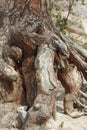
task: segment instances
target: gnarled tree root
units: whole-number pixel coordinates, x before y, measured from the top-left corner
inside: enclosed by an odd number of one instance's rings
[[[79,93],[84,97],[87,98],[87,94],[86,94],[79,89]]]
[[[68,115],[73,118],[79,118],[79,117],[87,115],[87,113],[83,112],[75,111],[71,113],[69,112],[67,112]]]
[[[40,126],[42,127],[49,118],[52,117],[55,119],[56,117],[56,97],[59,85],[58,83],[56,74],[55,74],[53,66],[54,62],[54,52],[50,49],[48,45],[44,44],[43,44],[39,47],[37,56],[35,62],[36,73],[37,87],[37,95],[34,102],[33,106],[29,109],[24,126],[24,129],[26,130],[27,128],[32,129],[34,130],[36,125]]]

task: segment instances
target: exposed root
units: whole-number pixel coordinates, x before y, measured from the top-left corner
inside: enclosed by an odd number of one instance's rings
[[[24,124],[25,129],[23,130],[30,129],[31,129],[31,125],[33,129],[34,130],[34,126],[36,125],[40,125],[40,126],[44,124],[48,119],[53,116],[54,120],[56,118],[56,114],[55,109],[56,111],[55,107],[56,108],[55,98],[56,92],[54,91],[55,92],[51,93],[52,94],[48,96],[48,95],[43,94],[39,94],[36,98],[33,105],[29,110],[27,114],[26,121]]]
[[[53,69],[54,57],[54,52],[47,46],[49,45],[44,44],[46,45],[41,45],[38,50],[38,52],[35,63],[36,71],[36,77],[38,89],[38,93],[45,93],[43,94],[49,95],[52,91],[52,90],[58,86],[58,85],[55,79],[55,74]]]
[[[69,113],[71,112],[67,112],[68,115],[73,118],[77,118],[82,116],[87,115],[87,113],[83,112],[73,111],[75,112]]]
[[[58,88],[60,84],[58,81],[57,76],[57,75],[54,71],[53,62],[55,61],[52,61],[52,58],[49,64],[48,71],[49,75],[49,79],[51,83],[54,87],[54,88]]]
[[[75,99],[78,104],[82,106],[82,107],[87,109],[87,106],[83,105],[85,104],[82,104],[77,98]]]
[[[86,94],[82,91],[79,89],[79,93],[84,97],[87,98],[87,94]]]
[[[13,67],[9,65],[2,59],[0,59],[0,78],[3,79],[9,80],[12,81],[16,81],[19,76],[19,74]]]

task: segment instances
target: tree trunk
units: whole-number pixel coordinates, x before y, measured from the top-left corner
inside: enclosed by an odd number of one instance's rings
[[[1,0],[0,11],[0,88],[1,98],[0,102],[3,103],[10,102],[14,102],[19,105],[22,104],[27,104],[28,106],[27,115],[21,125],[22,129],[27,130],[44,129],[46,121],[52,117],[56,120],[56,98],[60,85],[60,81],[65,89],[65,93],[64,104],[65,113],[73,117],[77,117],[86,114],[84,109],[87,109],[87,106],[79,100],[82,97],[84,97],[86,102],[87,95],[80,89],[78,81],[75,77],[75,74],[79,75],[79,70],[87,81],[87,54],[86,50],[80,47],[71,41],[66,38],[56,29],[51,20],[50,14],[47,9],[49,5],[49,1],[43,0],[14,0],[16,1],[10,0]],[[82,107],[83,112],[78,112],[74,113],[77,107],[79,111],[79,107]]]

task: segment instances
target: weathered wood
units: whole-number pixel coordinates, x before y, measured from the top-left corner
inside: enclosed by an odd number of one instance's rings
[[[26,97],[28,106],[31,107],[33,104],[34,100],[37,95],[37,85],[35,73],[36,72],[35,69],[34,64],[35,60],[34,56],[26,58],[25,58],[23,62],[22,63],[22,71],[24,79],[24,85],[26,93]]]
[[[86,50],[80,47],[68,39],[63,36],[54,26],[52,22],[51,18],[47,9],[49,5],[46,0],[14,0],[16,1],[10,0],[1,0],[0,7],[0,78],[1,84],[0,88],[5,90],[2,96],[3,98],[1,102],[5,101],[6,102],[15,102],[19,104],[24,101],[21,99],[25,96],[26,97],[25,104],[27,104],[29,108],[26,119],[23,125],[25,130],[34,130],[36,126],[38,130],[44,128],[45,123],[51,116],[55,117],[56,99],[56,95],[60,86],[59,80],[60,80],[65,89],[65,96],[64,101],[65,113],[66,113],[73,117],[83,115],[83,113],[75,114],[73,116],[73,111],[75,110],[74,105],[80,104],[82,107],[87,106],[79,100],[83,94],[85,99],[87,95],[80,90],[79,85],[76,79],[75,80],[75,75],[79,75],[78,74],[77,70],[82,72],[87,81],[87,54]],[[54,68],[56,63],[56,69]],[[3,82],[6,81],[6,83]]]
[[[26,118],[26,120],[24,124],[23,125],[23,126],[25,130],[28,129],[34,129],[32,130],[36,129],[36,128],[39,124],[41,128],[47,120],[51,117],[53,116],[54,120],[56,117],[56,100],[57,90],[59,86],[59,82],[57,80],[57,76],[54,71],[53,69],[54,57],[54,53],[49,47],[47,44],[43,44],[38,48],[38,52],[35,62],[36,73],[37,89],[37,97],[35,99],[34,103],[30,109],[29,108],[28,114]]]
[[[76,107],[76,105],[74,107],[74,103],[75,104],[78,104],[84,108],[87,108],[87,106],[83,104],[78,100],[79,94],[87,96],[85,95],[87,94],[85,94],[80,90],[80,86],[78,81],[79,79],[77,68],[77,67],[71,64],[71,65],[69,64],[68,63],[64,69],[60,69],[58,73],[58,77],[62,84],[65,89],[65,93],[64,104],[64,111],[65,113],[70,115],[72,117],[78,117],[85,114],[85,112],[81,113],[78,113]],[[79,110],[79,105],[78,108]]]

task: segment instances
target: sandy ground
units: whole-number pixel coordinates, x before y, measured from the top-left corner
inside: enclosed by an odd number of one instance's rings
[[[58,101],[57,111],[58,109],[57,115],[57,119],[55,121],[52,119],[49,120],[47,124],[47,125],[49,129],[50,130],[87,130],[87,116],[83,116],[79,118],[76,118],[74,119],[67,115],[63,114],[63,106],[62,101]],[[62,122],[63,128],[58,128],[61,124]]]

